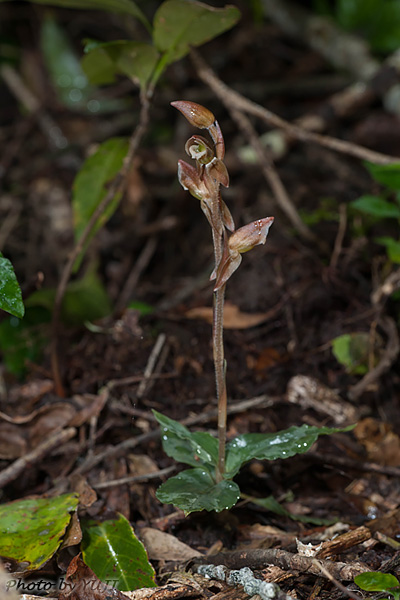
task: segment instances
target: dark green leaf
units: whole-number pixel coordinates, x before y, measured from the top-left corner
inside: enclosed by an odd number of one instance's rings
[[[19,318],[23,317],[25,309],[23,303],[21,291],[12,265],[9,259],[4,257],[0,251],[0,309],[1,309]]]
[[[106,291],[94,268],[88,270],[83,278],[73,281],[68,285],[63,301],[61,314],[63,322],[69,325],[80,325],[86,321],[94,321],[110,314],[111,310],[111,305]],[[52,311],[55,297],[55,289],[43,289],[37,291],[28,298],[27,303],[27,307],[40,306]]]
[[[27,299],[27,308],[23,319],[11,316],[0,323],[0,350],[3,356],[2,358],[8,371],[19,378],[23,377],[27,370],[27,364],[39,361],[43,350],[48,341],[48,325],[51,320],[51,315],[49,311],[40,307],[29,308],[29,298]]]
[[[74,182],[72,203],[73,207],[75,238],[79,239],[90,218],[106,194],[107,190],[106,185],[114,178],[121,168],[128,149],[128,141],[124,138],[111,138],[99,146],[96,152],[86,160],[80,171],[76,177]],[[120,196],[116,196],[111,204],[98,220],[93,232],[93,234],[104,225],[114,212],[118,204]]]
[[[228,6],[220,9],[211,7],[205,4],[188,0],[166,0],[155,13],[153,39],[156,46],[166,57],[166,63],[174,62],[184,56],[192,46],[196,47],[214,38],[234,26],[241,16],[239,10],[233,6]]]
[[[82,523],[83,531],[82,552],[84,561],[102,581],[111,580],[118,580],[116,587],[121,591],[131,591],[145,587],[155,587],[155,571],[149,562],[145,548],[136,536],[128,520],[120,514],[118,518],[101,521],[90,521]]]
[[[150,32],[151,26],[143,13],[135,3],[133,0],[31,0],[39,4],[55,6],[61,6],[65,8],[76,8],[82,10],[86,9],[101,10],[117,13],[127,14],[141,21]],[[10,0],[0,0],[0,2],[8,1]]]
[[[354,579],[355,583],[363,590],[368,591],[375,591],[390,592],[390,589],[398,587],[400,584],[396,577],[394,575],[378,572],[367,572],[357,575]]]
[[[266,460],[286,459],[292,456],[306,452],[317,439],[321,435],[327,435],[341,431],[349,431],[353,426],[343,429],[323,427],[319,428],[314,426],[303,425],[300,427],[293,427],[276,433],[264,434],[253,433],[241,435],[235,438],[227,444],[226,461],[226,477],[231,478],[235,476],[243,464],[253,459]]]
[[[196,467],[202,465],[207,469],[213,471],[218,460],[218,440],[206,432],[196,432],[192,433],[184,426],[178,422],[163,415],[154,410],[152,410],[161,427],[161,436],[163,448],[167,455],[173,458],[177,461]]]
[[[328,525],[333,523],[333,520],[322,519],[306,515],[297,515],[290,512],[283,507],[273,496],[269,496],[264,498],[258,498],[246,495],[247,494],[241,494],[241,497],[278,515],[287,517],[293,520],[305,523],[308,523],[316,525]]]
[[[381,236],[383,237],[376,238],[374,242],[381,244],[385,246],[389,258],[392,262],[396,264],[400,264],[400,241],[394,240],[393,238],[385,236]]]
[[[78,497],[74,494],[66,494],[53,498],[41,498],[30,500],[22,500],[0,505],[0,556],[14,560],[19,563],[18,571],[37,570],[53,556],[60,544],[71,517],[70,513],[75,510],[78,504]]]
[[[368,163],[367,167],[369,171],[375,180],[393,190],[400,190],[400,163],[393,164],[387,165],[379,165]]]
[[[197,468],[184,471],[178,475],[169,479],[159,487],[156,493],[157,498],[162,502],[167,504],[170,503],[184,511],[186,515],[192,512],[204,510],[219,512],[226,509],[229,509],[236,504],[240,496],[239,488],[235,482],[225,480],[217,484],[211,474],[201,468]]]
[[[138,84],[141,88],[145,88],[153,72],[158,60],[159,55],[154,46],[146,43],[122,40],[107,43],[97,44],[95,47],[93,42],[89,43],[85,50],[86,54],[82,60],[82,66],[91,83],[100,85],[101,84],[112,83],[115,79],[116,75],[124,75],[128,77]]]
[[[352,202],[351,201],[351,206],[364,213],[380,218],[400,218],[400,207],[391,202],[377,196],[365,195]]]
[[[369,334],[365,332],[357,332],[359,333],[344,334],[332,340],[332,350],[335,357],[342,365],[346,367],[346,371],[351,374],[363,375],[368,372],[368,368],[370,339]]]

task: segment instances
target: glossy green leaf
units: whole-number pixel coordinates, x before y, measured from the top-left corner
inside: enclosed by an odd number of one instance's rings
[[[122,514],[117,518],[100,521],[82,521],[83,534],[82,551],[84,561],[102,581],[111,580],[118,580],[116,587],[121,591],[131,591],[145,587],[155,587],[155,572],[148,559],[146,551],[142,543],[138,540],[130,523]]]
[[[387,165],[379,165],[368,163],[367,167],[369,171],[375,180],[393,190],[400,190],[400,163],[391,164]]]
[[[185,426],[174,420],[153,410],[153,413],[161,426],[161,437],[163,448],[167,455],[173,458],[177,461],[196,467],[200,465],[210,471],[214,471],[218,460],[218,440],[206,432],[190,432]]]
[[[400,207],[395,204],[384,199],[378,196],[365,195],[352,202],[350,206],[366,214],[379,218],[400,218]]]
[[[227,6],[221,9],[212,7],[202,3],[189,0],[166,0],[158,9],[154,18],[154,25],[153,40],[159,51],[165,53],[165,60],[167,64],[182,58],[189,50],[191,46],[198,46],[214,38],[235,25],[241,16],[239,10],[233,6]]]
[[[128,77],[144,89],[150,79],[158,60],[159,55],[155,47],[147,43],[121,40],[107,43],[98,44],[94,46],[93,42],[89,43],[85,50],[87,53],[82,60],[82,67],[91,83],[98,85],[115,82],[116,75],[124,75]]]
[[[75,238],[79,239],[90,218],[107,192],[107,184],[114,178],[121,168],[128,149],[128,141],[124,138],[111,138],[99,146],[96,152],[87,159],[74,181],[72,202],[73,210]],[[116,196],[108,208],[98,220],[94,229],[93,234],[107,222],[117,208],[120,196]]]
[[[150,32],[151,26],[143,13],[133,0],[31,0],[34,2],[40,4],[54,6],[60,6],[66,8],[76,8],[82,10],[86,9],[110,11],[110,12],[126,14],[136,18],[142,22]],[[0,0],[0,2],[9,1],[11,0]]]
[[[241,493],[241,497],[257,505],[262,507],[275,514],[287,517],[295,521],[313,524],[318,526],[323,525],[331,525],[335,520],[322,519],[306,515],[297,515],[289,511],[282,506],[272,495],[264,498],[258,498],[246,495]]]
[[[231,478],[235,476],[243,464],[253,459],[266,460],[286,459],[292,456],[306,452],[317,439],[321,435],[327,435],[341,431],[349,431],[353,426],[343,429],[324,427],[319,428],[314,426],[303,425],[300,427],[294,427],[275,433],[264,434],[260,433],[256,433],[244,434],[236,437],[227,444],[226,453],[226,477]]]
[[[11,261],[3,256],[0,251],[0,309],[5,311],[19,318],[23,317],[25,309],[23,303],[21,291],[15,274]]]
[[[391,588],[397,588],[400,584],[397,578],[393,575],[385,573],[379,572],[367,572],[357,575],[354,579],[355,583],[363,590],[368,591],[375,591],[390,592]]]
[[[368,367],[370,343],[369,333],[364,332],[358,332],[356,333],[344,334],[332,340],[332,350],[335,357],[346,369],[348,373],[353,374],[362,375],[368,372]]]
[[[211,474],[202,468],[195,468],[181,472],[180,474],[169,479],[159,487],[156,493],[157,498],[162,502],[167,504],[170,503],[184,511],[186,515],[192,512],[204,510],[218,512],[229,509],[236,504],[240,496],[240,492],[239,488],[235,482],[224,480],[217,484]]]
[[[389,258],[392,262],[396,264],[400,264],[400,242],[390,237],[386,236],[381,236],[383,237],[376,238],[374,242],[381,244],[385,246]]]
[[[51,558],[58,548],[71,518],[70,512],[74,512],[78,504],[78,497],[74,494],[66,494],[53,498],[41,498],[29,500],[20,500],[6,504],[0,505],[0,556],[9,558],[18,563],[18,571],[24,571],[37,570]]]

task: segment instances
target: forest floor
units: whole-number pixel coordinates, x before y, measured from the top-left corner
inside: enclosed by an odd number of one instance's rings
[[[282,137],[288,147],[274,163],[294,210],[308,227],[301,234],[275,197],[232,114],[201,78],[188,57],[170,68],[154,96],[148,133],[135,158],[125,193],[113,217],[91,242],[77,280],[86,272],[96,273],[116,312],[85,325],[62,324],[57,342],[64,396],[55,391],[51,366],[50,324],[41,325],[42,352],[22,353],[24,374],[9,371],[21,357],[4,340],[7,315],[0,316],[3,336],[0,390],[0,469],[6,469],[27,457],[25,465],[3,481],[1,503],[85,488],[97,498],[87,510],[92,518],[115,512],[125,515],[145,542],[149,529],[168,533],[188,546],[167,547],[167,540],[147,548],[161,586],[165,572],[173,571],[196,554],[221,563],[221,551],[239,551],[266,581],[273,581],[294,598],[344,598],[337,571],[328,578],[325,565],[340,563],[350,568],[341,584],[360,598],[360,591],[352,580],[359,567],[399,574],[400,520],[400,383],[398,364],[399,299],[392,295],[399,280],[383,246],[374,242],[378,236],[397,236],[398,220],[367,221],[349,205],[360,196],[381,192],[362,159],[309,140]],[[177,98],[199,102],[214,112],[224,132],[230,187],[222,193],[238,226],[265,216],[275,216],[266,244],[245,255],[241,266],[228,283],[224,334],[229,404],[228,437],[247,432],[274,432],[301,424],[339,427],[356,424],[352,431],[321,437],[310,452],[286,460],[249,462],[236,479],[243,493],[256,498],[274,497],[282,510],[270,510],[243,498],[230,512],[185,514],[159,502],[154,494],[163,477],[156,472],[176,464],[163,453],[153,409],[201,430],[216,433],[216,405],[211,340],[212,272],[212,239],[198,202],[178,186],[176,164],[193,129],[169,103]],[[60,102],[45,71],[37,33],[45,11],[26,5],[15,8],[12,3],[4,10],[5,22],[21,44],[21,62],[16,71],[37,96],[41,109],[30,114],[3,79],[0,135],[3,151],[0,208],[0,249],[11,259],[26,300],[40,287],[55,289],[73,244],[71,190],[76,173],[95,145],[113,136],[129,136],[138,121],[139,101],[135,86],[122,80],[103,94],[128,102],[128,107],[103,115],[71,110]],[[244,5],[240,25],[199,49],[202,57],[228,86],[291,123],[306,114],[324,119],[324,134],[393,157],[400,156],[400,120],[384,108],[383,95],[371,86],[368,98],[338,114],[331,99],[355,81],[354,76],[334,67],[303,40],[295,40],[272,22],[256,23]],[[119,18],[108,20],[100,13],[56,10],[57,20],[79,50],[82,38],[117,39],[123,35]],[[332,340],[344,334],[364,334],[366,372],[355,374],[333,356]],[[246,598],[244,593],[217,582],[207,587],[203,580],[191,598]],[[303,551],[295,542],[319,546],[315,553],[326,572],[296,561]],[[63,150],[55,148],[43,116],[50,116],[68,142]],[[31,460],[36,447],[52,435],[61,442]],[[251,121],[259,135],[274,128],[251,116]],[[164,589],[157,598],[189,597],[187,587],[180,595]],[[234,554],[228,554],[227,567],[245,566]],[[113,485],[114,479],[139,476],[138,481]],[[255,550],[265,550],[265,567],[261,570]],[[42,570],[48,574],[62,567],[51,563]],[[88,304],[99,303],[94,291]],[[394,281],[389,293],[381,286]]]

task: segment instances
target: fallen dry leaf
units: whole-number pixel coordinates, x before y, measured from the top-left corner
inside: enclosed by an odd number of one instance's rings
[[[184,561],[197,556],[202,556],[201,553],[182,542],[172,535],[153,528],[148,528],[146,527],[140,530],[140,536],[146,548],[148,555],[151,560],[169,560]]]
[[[368,456],[368,460],[387,466],[398,466],[400,459],[400,438],[392,429],[389,424],[381,422],[375,419],[368,417],[358,422],[354,430],[354,434],[358,440],[366,449]]]
[[[274,315],[276,311],[275,309],[262,313],[247,313],[240,311],[239,307],[227,301],[224,308],[224,328],[229,329],[247,329],[258,325],[266,321]],[[197,307],[186,311],[185,316],[190,319],[200,319],[212,324],[213,316],[213,311],[212,307]]]

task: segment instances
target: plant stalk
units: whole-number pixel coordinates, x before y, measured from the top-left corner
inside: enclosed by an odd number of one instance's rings
[[[224,306],[225,284],[214,293],[213,312],[213,354],[216,383],[216,391],[218,403],[218,461],[216,469],[216,479],[217,483],[223,480],[225,469],[225,456],[226,434],[227,412],[227,395],[225,373],[225,365],[223,339],[223,310]]]

